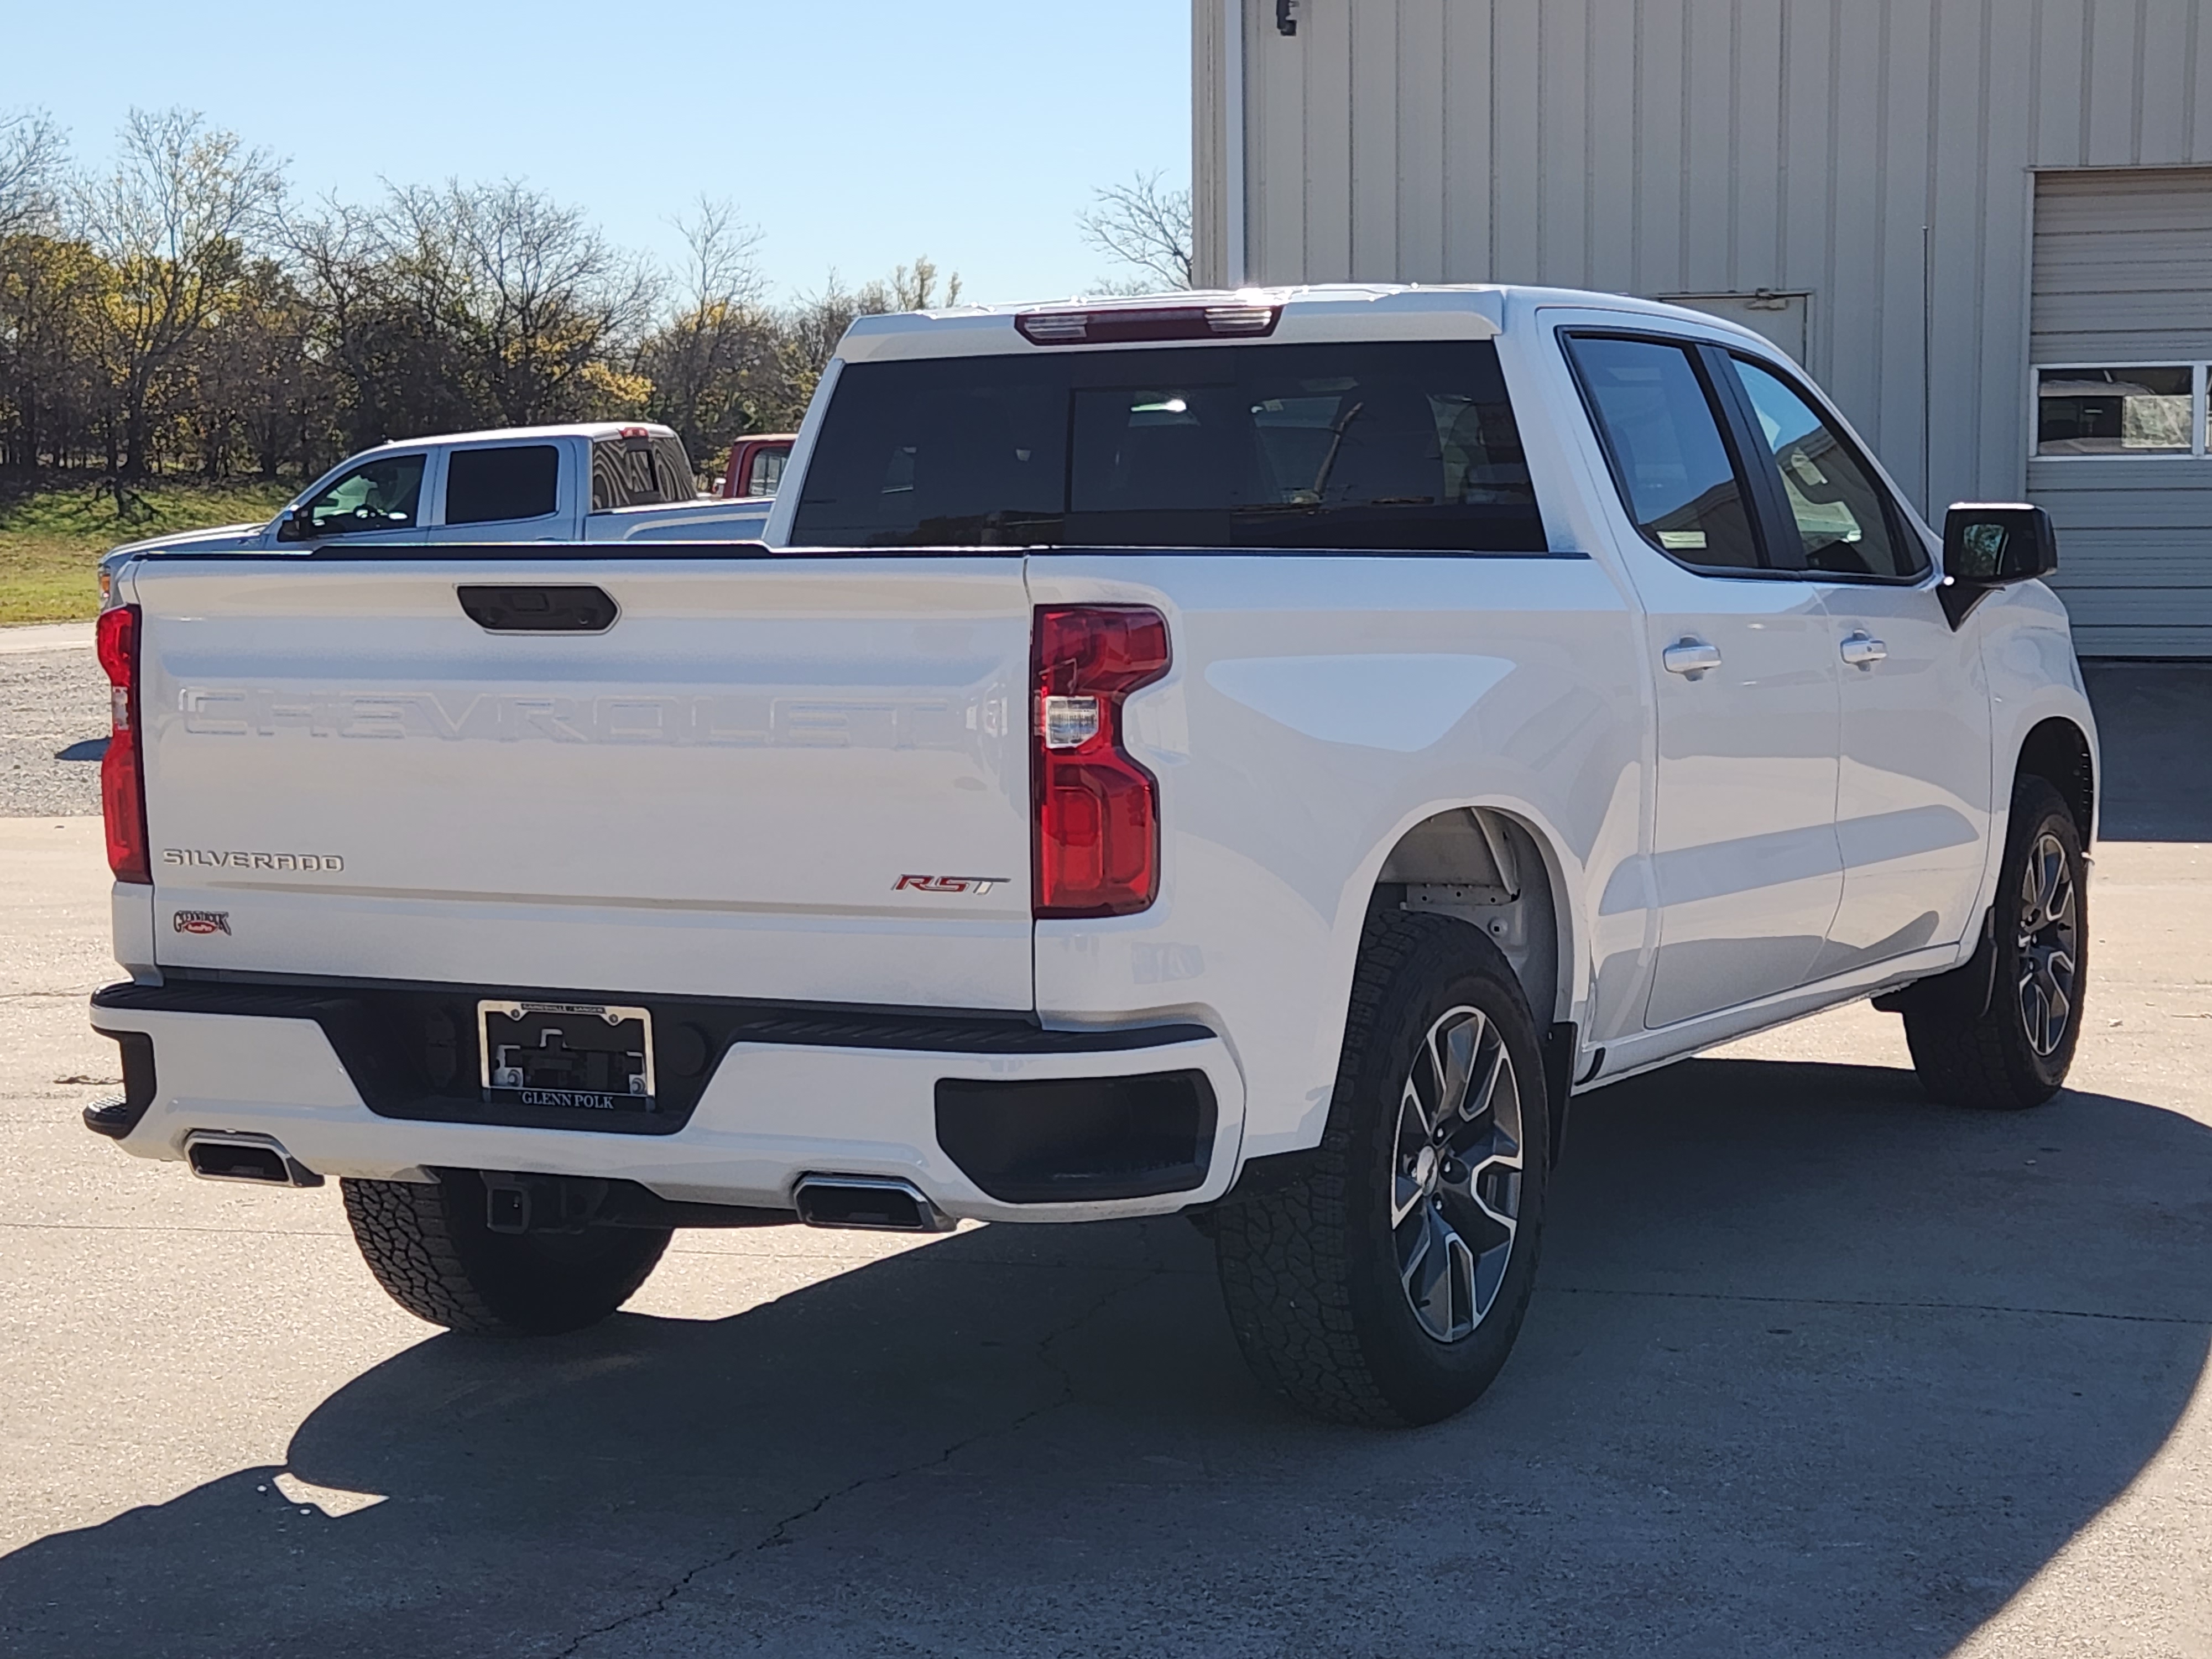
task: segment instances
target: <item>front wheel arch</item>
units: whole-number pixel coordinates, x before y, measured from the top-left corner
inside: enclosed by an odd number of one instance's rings
[[[2050,784],[2066,804],[2084,848],[2091,846],[2095,819],[2096,781],[2091,747],[2087,734],[2075,721],[2059,715],[2044,719],[2031,729],[2022,741],[2013,775],[2014,791],[2021,779],[2035,776]]]

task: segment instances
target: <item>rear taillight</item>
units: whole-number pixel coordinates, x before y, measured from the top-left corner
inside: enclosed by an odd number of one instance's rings
[[[1158,893],[1160,839],[1158,782],[1122,746],[1122,704],[1129,693],[1164,676],[1170,665],[1169,629],[1160,611],[1137,606],[1040,607],[1035,611],[1033,742],[1035,913],[1039,917],[1102,917],[1143,911]]]
[[[139,609],[135,606],[118,606],[100,613],[96,629],[97,655],[111,683],[112,732],[101,765],[101,791],[108,859],[114,877],[120,882],[150,884],[143,768],[139,742]]]

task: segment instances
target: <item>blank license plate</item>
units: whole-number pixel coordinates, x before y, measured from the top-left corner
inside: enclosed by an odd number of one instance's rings
[[[654,1086],[651,1016],[644,1007],[483,1000],[477,1009],[483,1099],[489,1103],[615,1112],[652,1112]]]

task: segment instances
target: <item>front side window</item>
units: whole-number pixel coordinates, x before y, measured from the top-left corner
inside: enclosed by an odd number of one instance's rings
[[[549,444],[457,450],[448,456],[445,522],[452,526],[530,519],[550,514],[556,510],[559,468],[559,448]]]
[[[1791,386],[1757,362],[1732,357],[1732,363],[1748,398],[1780,478],[1808,570],[1882,577],[1917,577],[1927,569],[1925,550],[1906,537],[1882,484],[1844,438]]]
[[[855,363],[841,376],[805,477],[792,538],[801,545],[1067,545],[1544,552],[1547,543],[1493,345],[1484,342],[1194,346],[1100,353]]]
[[[425,456],[418,453],[380,457],[350,471],[307,503],[312,535],[325,536],[412,528],[416,523],[425,464]]]
[[[1647,541],[1686,565],[1727,569],[1757,568],[1761,562],[1745,489],[1722,434],[1720,419],[1688,346],[1673,342],[1579,335],[1568,340],[1571,361],[1588,398],[1629,514]]]
[[[2197,370],[2192,364],[2123,368],[2045,368],[2037,372],[2037,456],[2185,456],[2192,453]]]

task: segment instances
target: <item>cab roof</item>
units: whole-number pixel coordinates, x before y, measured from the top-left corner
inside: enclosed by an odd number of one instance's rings
[[[493,441],[503,442],[570,437],[597,441],[626,437],[672,438],[677,435],[670,428],[655,422],[631,421],[579,422],[486,429],[459,433],[426,434],[403,440],[392,440],[361,453],[374,453],[375,450],[461,445]]]
[[[1491,339],[1504,331],[1510,313],[1535,305],[1559,305],[1638,313],[1756,338],[1723,319],[1654,301],[1579,290],[1500,285],[1332,284],[1173,292],[1139,296],[956,307],[856,318],[840,343],[837,355],[846,362],[1126,348],[1137,343],[1227,343],[1264,339],[1276,343],[1397,339],[1409,340]]]

